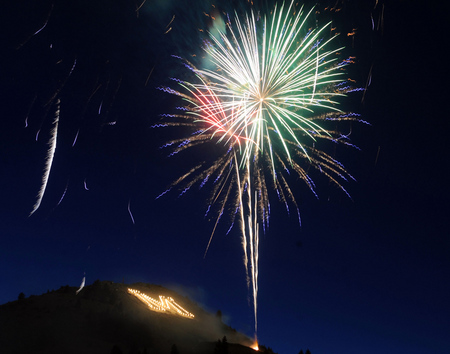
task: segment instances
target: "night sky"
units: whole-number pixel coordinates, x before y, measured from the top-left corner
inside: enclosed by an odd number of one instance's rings
[[[84,275],[89,285],[97,279],[130,283],[139,281],[166,286],[185,294],[211,312],[222,311],[226,323],[252,337],[253,333],[253,312],[246,284],[238,228],[226,236],[226,222],[217,229],[206,258],[202,258],[216,219],[204,217],[208,190],[193,189],[180,198],[174,192],[155,199],[168,185],[197,162],[196,155],[169,158],[159,147],[172,137],[171,132],[152,128],[163,115],[179,103],[178,98],[155,89],[173,84],[169,77],[183,78],[187,71],[172,54],[197,62],[202,55],[202,37],[211,24],[207,15],[215,9],[208,0],[187,4],[178,0],[145,2],[137,12],[140,1],[76,1],[5,1],[0,7],[0,282],[0,304],[16,300],[19,293],[38,295],[64,285],[79,286]],[[343,104],[372,125],[352,125],[352,141],[362,149],[341,149],[338,156],[358,181],[345,184],[352,200],[325,181],[319,181],[319,201],[300,180],[296,191],[302,219],[301,228],[296,217],[288,217],[282,204],[273,203],[269,230],[260,239],[258,330],[259,342],[282,354],[294,354],[309,347],[313,354],[344,353],[448,353],[450,348],[450,259],[447,106],[442,82],[448,74],[441,63],[442,39],[448,33],[439,29],[441,9],[428,5],[413,8],[408,1],[382,2],[338,1],[342,10],[333,18],[343,34],[339,40],[357,60],[348,70],[363,88],[371,71],[371,83],[362,101],[362,94],[351,95]],[[57,99],[61,104],[56,151],[47,188],[40,208],[30,217],[40,185]],[[220,10],[231,13],[252,7],[245,1],[224,1],[213,4]],[[255,2],[255,9],[269,8],[265,1]],[[327,1],[318,3],[318,8],[326,9]],[[345,35],[357,27],[354,38]]]

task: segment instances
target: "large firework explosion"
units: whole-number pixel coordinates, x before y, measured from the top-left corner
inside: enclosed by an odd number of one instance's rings
[[[191,135],[172,141],[163,146],[173,148],[170,156],[192,147],[205,144],[219,144],[224,146],[223,154],[214,157],[213,163],[201,162],[171,184],[167,191],[179,186],[181,195],[197,183],[202,188],[208,181],[213,185],[207,213],[214,204],[218,206],[218,215],[210,240],[221,217],[227,208],[231,213],[231,230],[235,220],[239,220],[248,283],[252,285],[256,335],[257,323],[258,262],[259,227],[267,228],[270,214],[270,196],[272,189],[289,212],[293,207],[300,218],[300,213],[293,191],[287,181],[300,178],[317,197],[316,186],[310,174],[321,174],[348,195],[342,183],[353,178],[342,164],[322,148],[324,142],[352,146],[348,136],[336,129],[336,122],[349,121],[361,121],[356,114],[345,112],[339,108],[338,99],[355,90],[345,77],[344,67],[352,62],[352,58],[338,59],[342,48],[333,48],[334,35],[325,40],[330,23],[322,27],[310,26],[314,8],[306,13],[292,3],[274,8],[270,15],[261,18],[252,11],[241,19],[237,14],[233,23],[228,16],[226,29],[212,34],[204,47],[211,69],[199,69],[187,61],[182,61],[195,77],[194,82],[172,79],[179,83],[180,89],[160,88],[183,99],[184,103],[176,114],[164,115],[164,122],[157,126],[183,126],[194,130]]]

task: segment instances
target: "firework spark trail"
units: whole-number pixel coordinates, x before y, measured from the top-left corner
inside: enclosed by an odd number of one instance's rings
[[[131,211],[131,207],[130,206],[131,201],[129,198],[127,209],[130,216],[131,220],[134,226],[135,222],[133,215]]]
[[[66,184],[65,188],[61,197],[56,206],[59,206],[64,198],[67,192],[68,187],[69,183],[69,179]]]
[[[85,276],[83,276],[81,284],[78,290],[77,289],[76,294],[77,296],[79,292],[84,288],[85,284]]]
[[[307,23],[313,13],[314,8],[304,15],[302,7],[299,11],[292,0],[289,6],[276,6],[269,16],[256,17],[252,11],[242,22],[236,13],[235,23],[227,22],[227,33],[209,34],[213,43],[207,43],[204,49],[216,69],[199,69],[184,59],[183,64],[195,75],[196,83],[173,79],[180,87],[180,91],[163,86],[157,89],[179,96],[187,105],[177,108],[184,113],[165,115],[163,124],[158,127],[177,126],[192,127],[197,133],[189,137],[170,141],[165,147],[173,149],[170,156],[197,145],[213,142],[224,146],[226,152],[212,163],[202,162],[170,185],[165,193],[181,183],[185,183],[182,195],[196,183],[202,187],[208,183],[214,184],[208,206],[208,212],[214,203],[219,203],[218,215],[207,249],[226,205],[230,204],[232,226],[236,216],[239,220],[247,283],[252,292],[255,322],[255,337],[257,328],[258,256],[260,223],[264,230],[268,227],[270,214],[269,189],[273,189],[289,214],[292,205],[297,212],[300,223],[300,211],[288,181],[297,178],[304,181],[313,194],[318,197],[311,173],[322,175],[349,196],[342,183],[354,178],[348,173],[343,165],[329,154],[315,146],[319,141],[357,148],[349,142],[349,134],[343,134],[334,126],[339,122],[364,122],[357,115],[340,111],[337,99],[357,90],[343,78],[345,66],[354,62],[353,57],[340,61],[338,55],[342,48],[327,49],[332,43],[334,36],[328,39],[322,38],[330,23],[322,27],[308,28]],[[333,129],[327,127],[334,123]]]
[[[48,149],[46,162],[42,179],[42,184],[37,196],[37,200],[32,210],[29,215],[30,216],[38,209],[40,205],[45,192],[52,165],[55,152],[56,149],[57,135],[60,111],[60,100],[58,99],[56,103],[56,107],[55,116],[53,123],[53,127],[51,131],[51,136],[48,143],[50,148]]]
[[[36,30],[33,34],[29,35],[22,43],[18,45],[16,49],[20,49],[22,47],[34,36],[40,33],[47,25],[54,7],[54,4],[52,3],[48,13],[44,21],[44,22],[40,28]]]

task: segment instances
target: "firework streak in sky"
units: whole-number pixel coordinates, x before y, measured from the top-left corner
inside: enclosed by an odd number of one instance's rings
[[[202,187],[209,182],[213,186],[207,213],[213,205],[218,206],[218,214],[211,238],[224,211],[231,210],[231,229],[237,219],[240,226],[248,284],[252,285],[255,321],[255,336],[257,327],[258,257],[259,229],[268,227],[270,210],[269,194],[272,189],[289,212],[293,208],[301,220],[299,210],[288,180],[301,178],[316,196],[315,185],[309,173],[315,172],[324,176],[348,195],[341,183],[353,178],[339,161],[318,147],[330,143],[352,146],[348,138],[335,128],[337,121],[361,121],[356,114],[343,112],[338,107],[338,99],[355,90],[344,78],[344,68],[353,59],[339,60],[338,55],[342,48],[332,48],[333,38],[323,39],[331,24],[320,28],[308,26],[314,10],[305,14],[302,9],[296,9],[293,2],[288,6],[282,5],[266,17],[257,18],[253,12],[240,19],[236,14],[235,23],[228,21],[226,33],[211,36],[211,40],[205,43],[206,56],[214,65],[214,70],[198,69],[185,60],[183,64],[193,72],[195,83],[174,79],[180,86],[180,90],[164,87],[159,89],[183,98],[185,103],[177,114],[163,115],[164,123],[156,126],[184,126],[193,130],[193,135],[167,143],[164,148],[172,148],[170,156],[192,147],[204,144],[218,144],[223,147],[223,153],[214,157],[213,162],[201,162],[175,181],[163,194],[176,187],[181,188],[180,196],[196,184]]]
[[[56,110],[51,133],[51,137],[48,143],[49,147],[48,149],[44,172],[43,174],[41,186],[37,196],[37,199],[33,208],[29,215],[30,216],[39,208],[43,198],[47,185],[51,169],[56,148],[57,136],[59,120],[60,108],[60,101],[61,100],[57,99],[56,106]]]

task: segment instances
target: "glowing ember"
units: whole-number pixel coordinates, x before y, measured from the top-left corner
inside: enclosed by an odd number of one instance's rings
[[[256,351],[259,351],[258,341],[257,343],[256,339],[254,343],[251,347],[252,349]]]
[[[159,301],[137,290],[128,288],[128,292],[136,297],[148,306],[150,310],[160,312],[165,312],[178,315],[183,317],[190,318],[195,318],[193,314],[187,311],[178,304],[170,297],[159,296]]]

